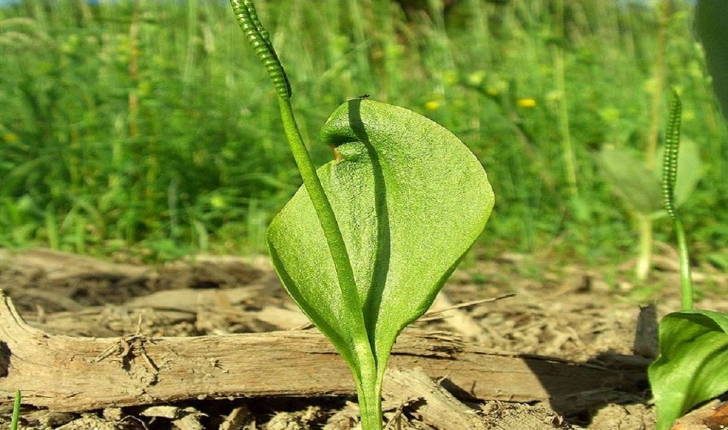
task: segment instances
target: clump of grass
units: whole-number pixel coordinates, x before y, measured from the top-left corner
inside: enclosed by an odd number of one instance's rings
[[[71,251],[106,254],[130,247],[142,250],[146,259],[164,259],[195,251],[235,252],[262,249],[262,229],[301,183],[280,143],[284,140],[262,71],[241,65],[255,61],[251,53],[237,48],[244,43],[223,2],[121,1],[88,5],[83,2],[27,0],[0,8],[0,163],[0,246],[44,245]],[[425,12],[405,15],[397,4],[375,8],[358,1],[320,0],[314,12],[308,0],[277,1],[262,3],[259,11],[284,56],[298,65],[289,78],[299,91],[294,104],[304,139],[311,141],[327,113],[345,99],[365,94],[412,107],[440,122],[468,143],[488,169],[501,202],[492,219],[487,239],[516,251],[558,252],[595,263],[618,257],[638,247],[624,210],[615,204],[590,152],[605,144],[641,150],[649,130],[651,67],[655,59],[658,10],[644,5],[590,0],[564,2],[563,14],[544,3],[513,0],[506,7],[482,1],[461,0],[446,13],[434,0]],[[688,5],[679,2],[666,27],[669,77],[684,93],[684,134],[697,141],[706,161],[723,158],[726,131],[719,121],[696,48],[687,31]],[[684,221],[696,240],[708,242],[704,254],[721,250],[712,244],[728,240],[728,229],[705,222],[699,211],[728,199],[728,172],[708,165],[703,186],[692,198],[711,202],[692,206]],[[329,157],[324,147],[312,146],[312,155],[317,164]],[[655,238],[663,241],[670,232],[659,226]],[[574,182],[578,184],[579,200],[571,199]],[[561,145],[567,135],[571,150]]]

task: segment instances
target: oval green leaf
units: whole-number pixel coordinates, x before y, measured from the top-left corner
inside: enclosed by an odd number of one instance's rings
[[[644,216],[656,217],[664,213],[661,190],[660,177],[664,156],[664,146],[659,148],[656,155],[656,170],[648,170],[645,166],[643,161],[626,149],[614,148],[605,148],[598,155],[598,162],[607,181],[617,195],[621,197],[630,209]],[[691,140],[684,137],[680,144],[680,149],[678,155],[678,171],[675,189],[675,203],[677,208],[687,201],[694,191],[703,173],[703,165],[700,157],[698,144]]]
[[[659,357],[649,366],[648,375],[657,410],[657,430],[668,430],[673,422],[693,407],[700,403],[718,396],[728,391],[728,315],[709,311],[682,311],[669,314],[661,321],[659,329]]]
[[[397,336],[403,328],[425,312],[461,258],[482,232],[493,206],[494,196],[483,167],[466,146],[449,131],[423,116],[402,108],[373,101],[356,99],[345,103],[334,112],[322,129],[322,141],[336,148],[340,157],[318,169],[318,174],[336,215],[353,267],[360,305],[372,351],[381,375]],[[288,292],[307,315],[331,340],[353,369],[357,369],[355,341],[362,333],[353,333],[354,316],[347,314],[326,240],[306,190],[302,187],[271,223],[267,233],[268,246],[274,265]]]
[[[662,210],[662,198],[660,181],[656,173],[645,168],[644,162],[625,149],[613,148],[604,148],[598,155],[598,160],[607,181],[617,195],[621,197],[630,209],[644,216],[649,216]]]
[[[686,138],[681,138],[678,156],[678,168],[674,191],[675,201],[675,207],[679,207],[686,202],[695,190],[704,172],[698,144],[694,140]],[[664,161],[664,157],[665,147],[663,146],[658,149],[656,157],[657,167],[656,172],[661,172]]]

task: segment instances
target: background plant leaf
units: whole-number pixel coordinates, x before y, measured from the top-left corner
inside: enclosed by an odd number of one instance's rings
[[[648,374],[657,410],[658,421],[656,430],[668,430],[675,420],[697,404],[721,395],[728,390],[728,315],[709,311],[682,311],[669,314],[661,321],[659,331],[659,356],[649,367]]]
[[[664,156],[664,146],[658,149],[656,156],[656,167],[653,171],[646,168],[642,159],[626,149],[614,148],[604,148],[598,155],[599,164],[607,181],[613,189],[625,202],[630,209],[645,216],[655,216],[664,212],[663,207],[661,189],[661,175]],[[686,202],[695,189],[703,173],[703,164],[701,160],[698,145],[690,139],[683,138],[681,142],[678,159],[678,173],[675,188],[675,196],[676,208]]]
[[[381,373],[397,336],[406,325],[424,313],[460,259],[483,230],[492,208],[494,197],[485,172],[477,159],[463,143],[443,127],[412,111],[374,101],[357,99],[344,104],[335,111],[322,129],[322,141],[336,147],[341,159],[330,162],[320,168],[318,173],[339,222],[352,264],[369,338]],[[332,341],[345,357],[354,360],[350,318],[344,311],[333,263],[317,218],[305,189],[301,188],[271,223],[267,236],[268,246],[275,266],[287,290],[307,315]]]
[[[713,80],[713,89],[722,109],[724,117],[728,120],[728,0],[699,0],[695,8],[694,23],[695,29],[704,48],[707,66]]]
[[[628,207],[636,212],[646,216],[662,210],[662,199],[660,181],[656,173],[645,168],[644,161],[625,149],[605,147],[598,155],[598,160],[607,181],[616,193],[624,200]]]
[[[679,207],[686,202],[695,190],[704,172],[698,144],[694,140],[683,137],[681,138],[678,157],[678,169],[674,192],[675,200],[675,207]],[[658,150],[656,155],[657,165],[656,172],[662,172],[662,168],[664,160],[664,153],[665,149],[662,145]]]

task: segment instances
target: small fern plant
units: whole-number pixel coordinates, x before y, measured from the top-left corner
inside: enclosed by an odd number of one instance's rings
[[[305,314],[332,343],[350,368],[356,385],[363,430],[382,429],[381,393],[386,365],[396,339],[403,329],[426,311],[456,266],[484,229],[494,203],[494,196],[486,174],[479,161],[462,142],[445,128],[410,110],[364,98],[349,100],[335,110],[321,129],[321,141],[334,149],[335,159],[316,169],[298,130],[290,100],[292,94],[291,85],[251,0],[230,0],[239,25],[270,76],[276,91],[284,131],[304,184],[269,225],[265,238],[272,261],[284,287]]]
[[[728,314],[693,309],[693,286],[691,276],[689,251],[684,227],[674,203],[674,190],[677,177],[680,142],[680,123],[681,103],[678,95],[674,92],[667,132],[663,174],[663,195],[665,208],[672,220],[679,252],[682,310],[666,315],[659,323],[659,356],[648,368],[648,374],[657,412],[657,430],[668,430],[676,420],[691,408],[705,401],[716,397],[728,391],[728,368],[724,365],[728,359]]]
[[[678,163],[680,147],[680,120],[681,104],[678,96],[674,93],[668,126],[663,177],[663,194],[666,210],[672,219],[679,251],[681,282],[682,310],[666,315],[659,324],[659,354],[648,370],[648,378],[651,386],[657,412],[657,430],[667,430],[684,413],[699,404],[728,392],[728,369],[725,365],[728,360],[728,314],[704,310],[693,310],[693,288],[690,272],[690,262],[685,231],[676,208],[674,196],[678,173]],[[704,49],[707,68],[713,80],[713,90],[724,117],[728,121],[728,0],[698,0],[694,12],[694,29]]]

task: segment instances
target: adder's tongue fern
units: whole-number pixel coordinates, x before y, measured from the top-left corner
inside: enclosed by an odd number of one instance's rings
[[[230,0],[233,9],[240,27],[267,71],[277,91],[280,110],[284,131],[304,184],[309,195],[324,233],[333,260],[341,291],[350,312],[357,317],[359,329],[362,333],[366,333],[353,271],[346,246],[338,223],[328,198],[325,193],[315,168],[298,128],[290,101],[292,92],[288,78],[271,42],[269,34],[263,27],[259,20],[252,0]],[[368,350],[368,342],[366,338],[361,338],[361,350]]]
[[[376,360],[368,337],[351,261],[338,221],[320,180],[298,128],[290,101],[291,93],[290,83],[270,40],[269,34],[263,27],[258,18],[252,0],[230,0],[238,22],[256,54],[268,72],[278,94],[278,102],[284,131],[307,192],[316,214],[332,259],[343,304],[342,312],[351,323],[351,335],[354,341],[353,352],[356,357],[350,359],[358,363],[354,369],[356,381],[376,380]],[[363,395],[360,388],[360,402],[365,429],[381,429],[381,408],[377,391]]]
[[[342,157],[321,167],[319,177],[297,128],[290,101],[291,91],[289,82],[266,32],[258,19],[251,0],[230,0],[241,28],[275,84],[284,131],[305,184],[271,222],[265,237],[271,259],[287,291],[316,326],[328,337],[350,367],[357,387],[362,429],[382,430],[381,392],[387,362],[397,338],[404,328],[424,313],[459,262],[481,234],[493,207],[494,197],[486,172],[474,154],[452,133],[427,118],[406,109],[362,98],[347,101],[333,112],[321,130],[321,141],[338,148]]]
[[[672,219],[676,235],[679,253],[681,277],[681,301],[683,310],[691,310],[693,306],[693,289],[691,275],[689,253],[684,228],[675,208],[674,193],[678,171],[678,158],[680,142],[682,102],[678,94],[673,88],[673,98],[671,103],[670,112],[666,133],[665,152],[663,163],[663,170],[662,191],[664,208]]]

